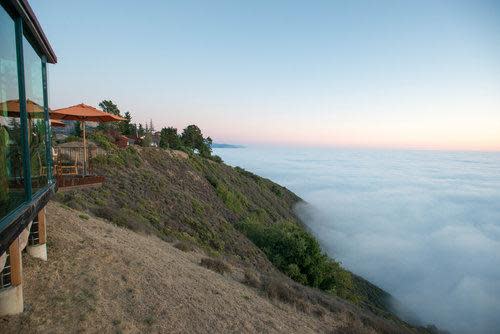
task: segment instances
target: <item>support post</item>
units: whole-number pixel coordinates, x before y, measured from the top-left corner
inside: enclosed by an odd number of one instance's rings
[[[86,126],[85,121],[82,121],[83,131],[83,150],[84,154],[83,169],[83,175],[85,178],[86,174],[86,170],[87,156],[87,152],[86,133]]]
[[[28,254],[35,258],[47,261],[46,232],[46,221],[45,208],[43,208],[38,214],[35,218],[31,227],[29,239],[29,244],[27,248]]]
[[[0,290],[0,316],[7,315],[15,315],[23,312],[24,305],[23,304],[22,275],[22,259],[19,238],[16,238],[9,247],[8,265],[6,266],[1,274],[6,280],[10,280],[9,285],[10,286],[4,287]]]

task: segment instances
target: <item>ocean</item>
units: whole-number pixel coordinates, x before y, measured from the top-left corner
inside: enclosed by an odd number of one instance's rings
[[[500,333],[500,153],[488,152],[458,152],[403,150],[386,150],[314,148],[247,147],[215,149],[214,153],[220,155],[229,165],[242,167],[259,175],[270,179],[288,188],[305,200],[308,204],[297,206],[297,212],[320,242],[325,251],[353,272],[364,277],[389,292],[414,314],[423,325],[431,323],[454,333]]]

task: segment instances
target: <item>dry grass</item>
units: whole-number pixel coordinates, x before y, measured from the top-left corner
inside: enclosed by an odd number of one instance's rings
[[[278,301],[271,302],[260,290],[252,289],[227,275],[223,276],[198,266],[203,256],[198,252],[183,253],[176,250],[172,245],[154,237],[141,235],[92,217],[85,221],[78,217],[79,212],[49,204],[47,212],[49,247],[49,259],[46,263],[23,255],[23,268],[25,312],[21,316],[0,317],[0,333],[207,333],[211,332],[224,333],[234,332],[249,333],[322,333],[339,325],[337,319],[328,314],[322,319],[301,312]],[[226,264],[219,259],[211,259],[202,262],[212,264],[217,263],[216,268],[225,268]]]
[[[243,283],[254,288],[260,288],[261,284],[261,282],[260,278],[256,272],[248,268],[247,268],[244,273],[244,276]]]
[[[194,246],[190,243],[186,241],[179,241],[174,244],[174,247],[184,252],[190,252],[194,251]]]
[[[202,266],[207,268],[220,274],[230,273],[232,272],[230,268],[225,262],[220,259],[216,258],[202,258],[200,264]]]

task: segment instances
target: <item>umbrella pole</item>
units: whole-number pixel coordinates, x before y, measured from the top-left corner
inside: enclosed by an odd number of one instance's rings
[[[83,131],[83,141],[84,151],[83,168],[83,175],[85,178],[86,172],[87,154],[86,136],[86,130],[85,121],[82,121]]]

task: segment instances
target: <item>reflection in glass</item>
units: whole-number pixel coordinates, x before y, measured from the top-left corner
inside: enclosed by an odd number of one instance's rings
[[[25,198],[22,158],[21,129],[20,123],[19,102],[17,69],[15,35],[15,27],[14,22],[0,5],[0,220],[24,202]]]
[[[24,64],[27,105],[29,142],[31,162],[31,178],[33,193],[47,185],[47,173],[46,136],[46,125],[43,104],[44,106],[43,89],[42,64],[41,59],[26,38],[23,38]]]

